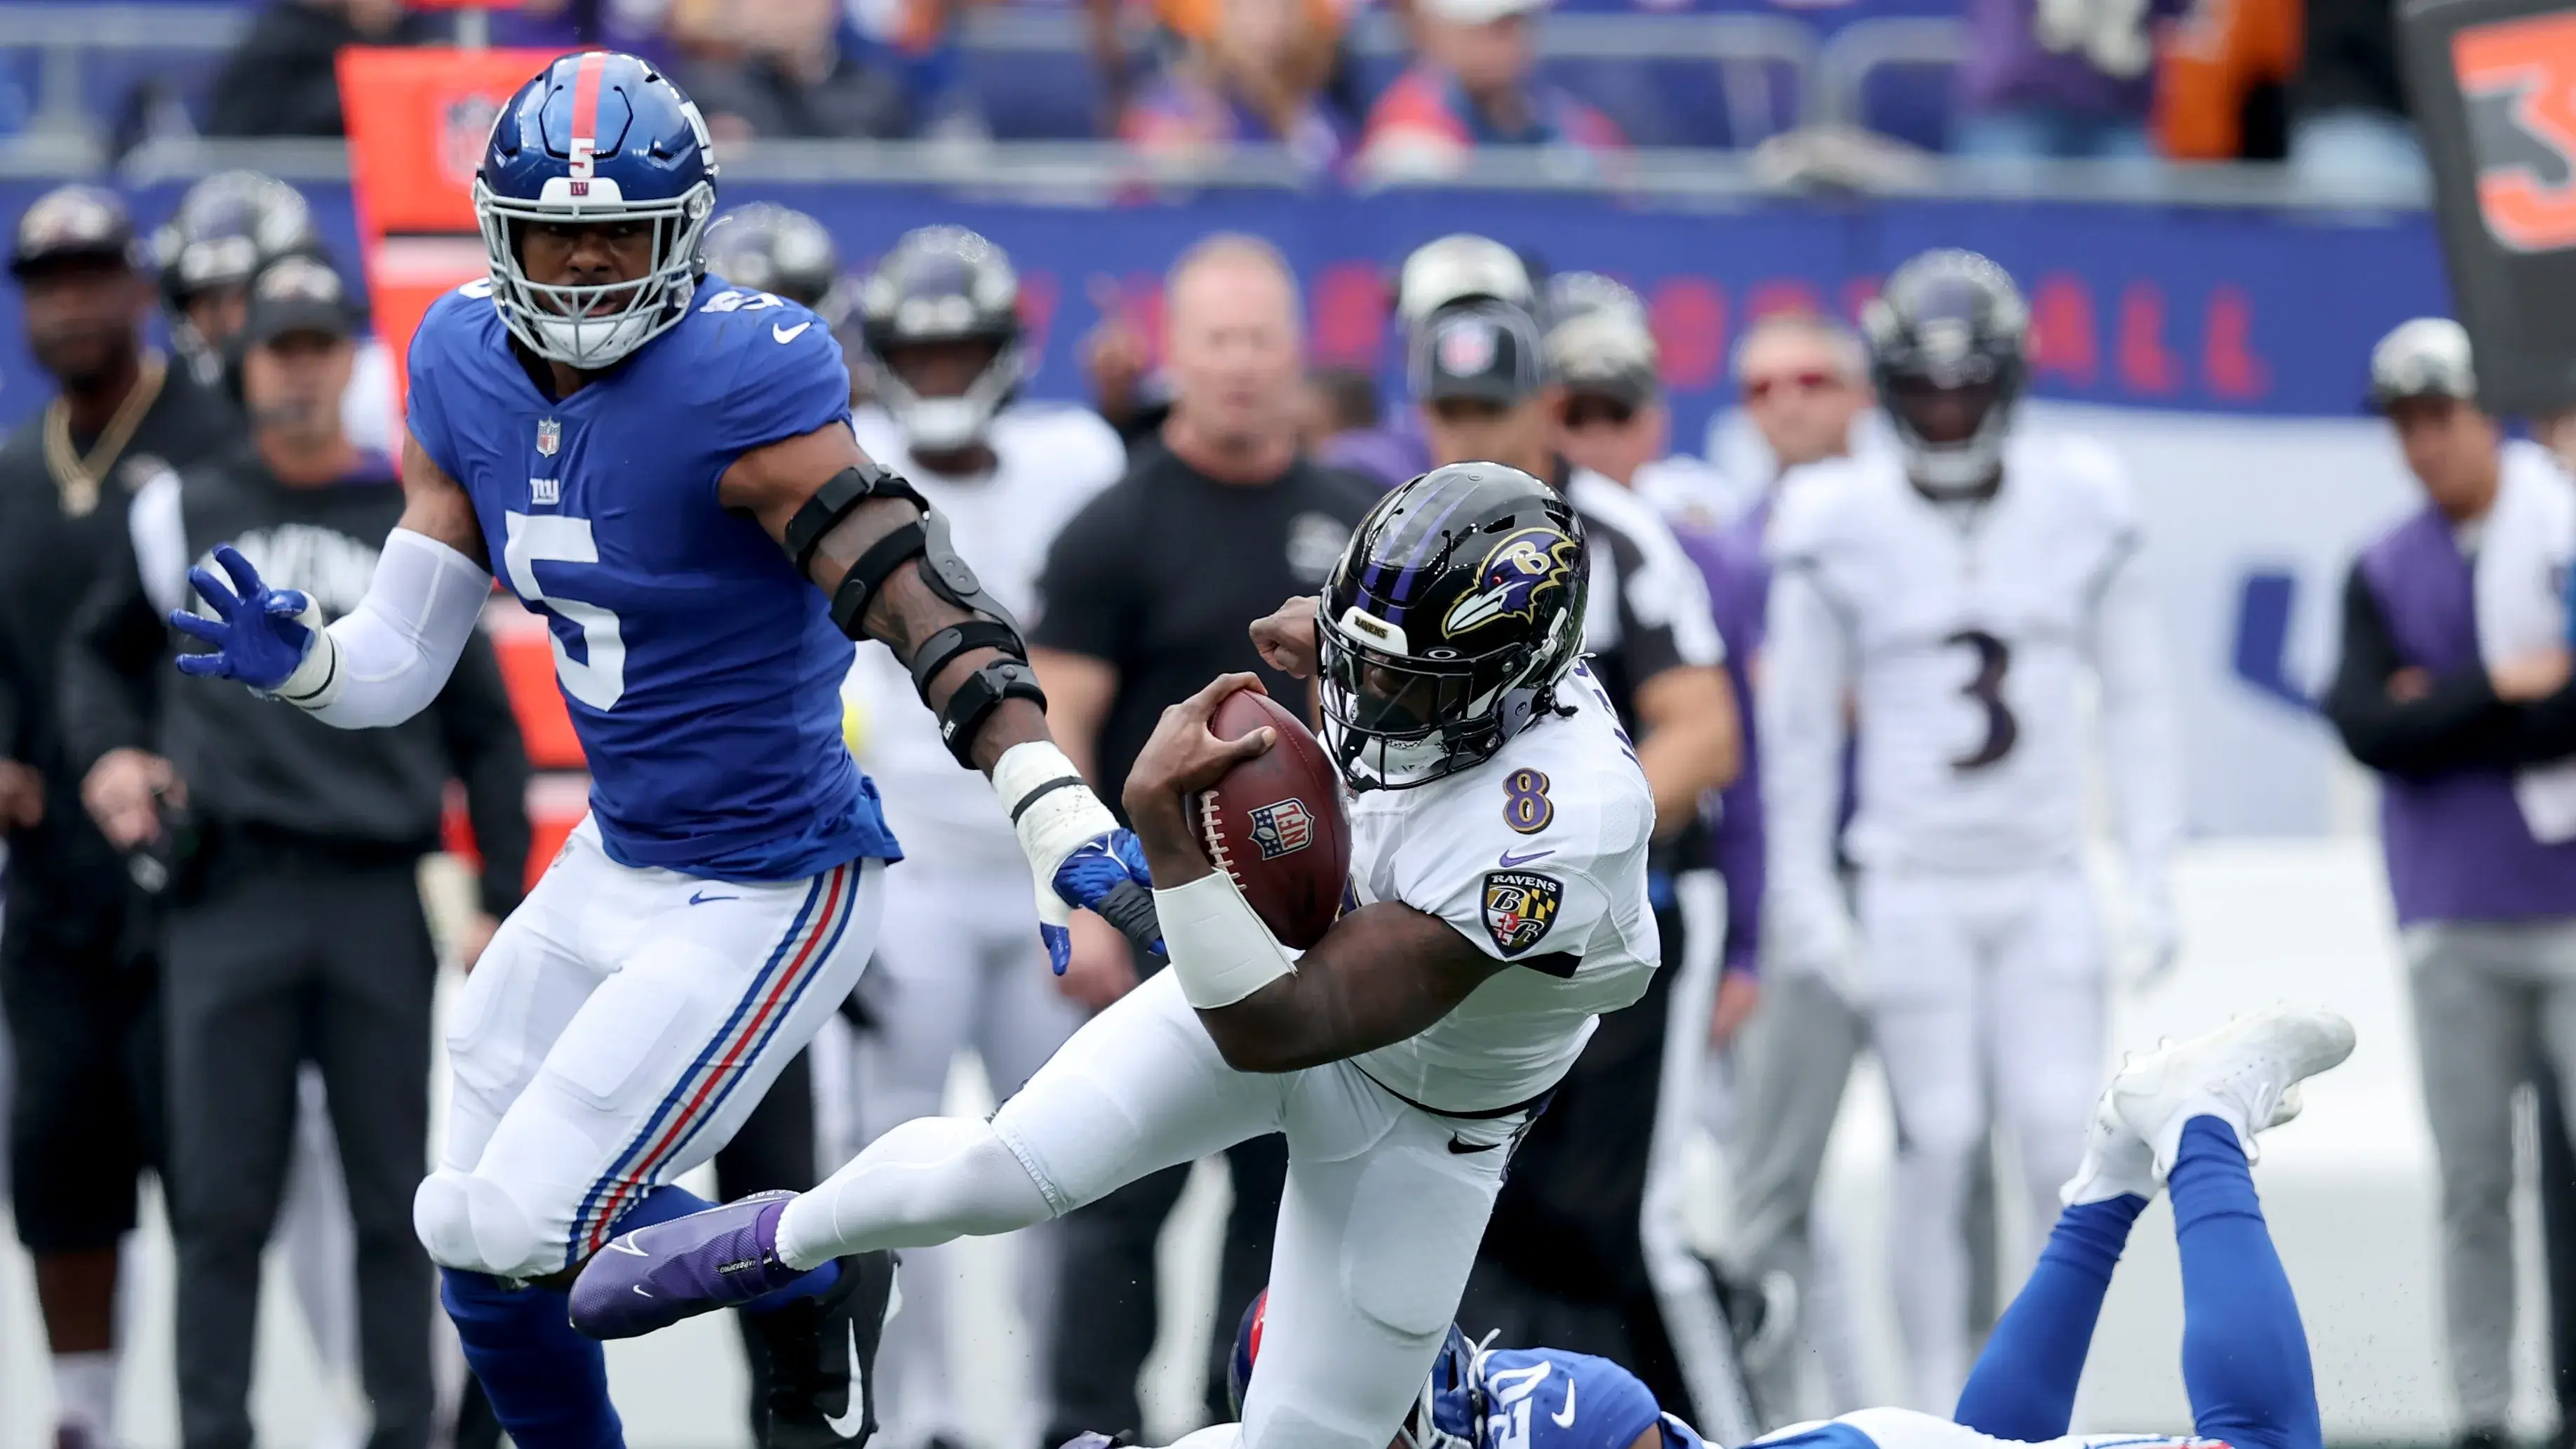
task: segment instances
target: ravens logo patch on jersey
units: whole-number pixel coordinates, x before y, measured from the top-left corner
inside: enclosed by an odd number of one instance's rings
[[[1534,871],[1496,870],[1485,873],[1482,910],[1482,919],[1504,957],[1518,957],[1545,938],[1556,918],[1563,899],[1563,884],[1554,877]]]

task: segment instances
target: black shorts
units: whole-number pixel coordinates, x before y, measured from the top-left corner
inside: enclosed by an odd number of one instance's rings
[[[8,1132],[11,1188],[18,1236],[30,1253],[71,1252],[110,1248],[136,1226],[139,1174],[158,1159],[161,1072],[155,972],[117,951],[112,928],[90,949],[23,930],[15,909],[0,940],[0,1010],[5,1010],[16,1075]]]

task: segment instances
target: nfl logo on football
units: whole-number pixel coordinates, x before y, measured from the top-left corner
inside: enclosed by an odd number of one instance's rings
[[[1305,849],[1312,841],[1312,819],[1302,801],[1292,798],[1254,809],[1250,814],[1250,836],[1265,862]]]

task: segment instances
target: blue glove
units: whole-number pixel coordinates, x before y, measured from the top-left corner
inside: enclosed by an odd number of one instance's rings
[[[1055,894],[1069,907],[1096,911],[1148,952],[1166,954],[1151,895],[1152,880],[1139,841],[1132,831],[1121,828],[1091,839],[1065,858],[1050,880]],[[1062,976],[1070,962],[1070,935],[1066,925],[1042,923],[1040,929],[1054,973]]]
[[[231,590],[202,567],[192,568],[187,577],[219,617],[211,620],[189,610],[174,610],[168,618],[173,628],[216,646],[212,652],[179,655],[176,662],[181,673],[234,679],[258,690],[276,690],[297,668],[312,645],[315,631],[300,617],[312,611],[311,600],[300,590],[269,588],[246,559],[229,544],[216,546],[213,556],[233,581]]]

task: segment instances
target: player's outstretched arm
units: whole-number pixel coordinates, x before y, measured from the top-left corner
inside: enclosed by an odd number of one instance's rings
[[[719,503],[756,519],[804,573],[830,596],[832,618],[847,636],[884,643],[912,674],[919,694],[958,760],[988,775],[1034,869],[1042,939],[1059,976],[1070,962],[1069,908],[1095,909],[1147,950],[1162,950],[1141,855],[1048,732],[1046,705],[1017,625],[950,547],[945,521],[907,484],[871,464],[846,425],[837,423],[741,454],[719,483]]]
[[[468,495],[407,435],[402,470],[406,510],[381,552],[368,592],[357,608],[325,628],[311,599],[298,589],[273,587],[229,544],[214,551],[229,581],[218,580],[205,568],[191,568],[188,580],[213,611],[213,619],[182,608],[169,615],[173,627],[214,647],[180,656],[176,666],[184,673],[234,679],[305,710],[342,729],[389,726],[411,718],[439,694],[470,637],[492,586],[483,541]]]
[[[1260,689],[1256,675],[1227,674],[1165,713],[1128,775],[1124,799],[1151,870],[1173,971],[1227,1063],[1242,1071],[1284,1072],[1335,1061],[1404,1040],[1434,1024],[1507,963],[1481,952],[1446,921],[1397,902],[1375,903],[1345,916],[1293,964],[1229,879],[1215,872],[1193,838],[1186,800],[1211,787],[1236,763],[1264,752],[1276,741],[1267,727],[1231,741],[1215,738],[1208,724],[1219,702],[1240,688]]]

